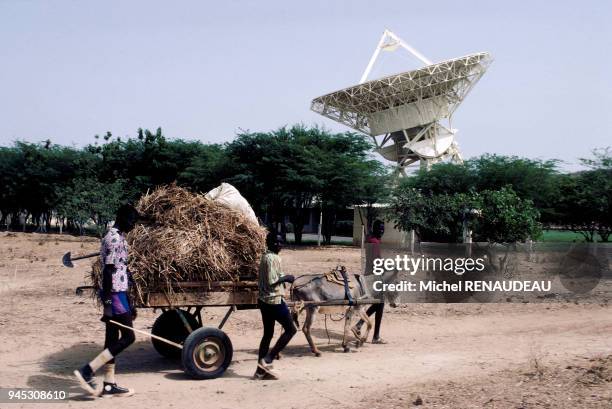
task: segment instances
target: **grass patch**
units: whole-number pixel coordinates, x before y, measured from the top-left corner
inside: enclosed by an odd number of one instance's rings
[[[584,237],[580,234],[575,232],[563,230],[544,230],[541,237],[540,236],[539,241],[548,242],[583,242],[585,241]]]
[[[586,242],[584,236],[579,233],[574,232],[566,230],[544,230],[541,237],[537,240],[540,242]],[[602,243],[601,238],[597,233],[595,236],[595,243]]]

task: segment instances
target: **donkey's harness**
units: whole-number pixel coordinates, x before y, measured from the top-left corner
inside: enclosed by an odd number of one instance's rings
[[[365,292],[361,276],[354,274],[356,280],[351,279],[347,273],[345,266],[337,266],[336,268],[324,274],[323,277],[330,282],[344,287],[344,299],[348,300],[348,305],[351,306],[355,305],[354,299],[351,293],[351,291],[355,286],[355,280],[360,289],[360,294],[364,294]],[[315,276],[310,280],[296,287],[292,286],[291,290],[297,289],[302,287],[317,279],[323,278],[320,276]]]

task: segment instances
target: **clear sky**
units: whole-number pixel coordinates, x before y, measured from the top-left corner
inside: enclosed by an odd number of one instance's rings
[[[340,132],[348,129],[309,111],[309,103],[314,97],[357,83],[384,28],[389,28],[435,62],[479,51],[489,51],[496,60],[453,118],[463,155],[469,157],[485,152],[567,160],[567,168],[575,168],[576,158],[588,155],[592,148],[612,145],[612,84],[610,73],[612,58],[612,1],[390,1],[108,1],[50,1],[0,0],[0,146],[18,139],[34,142],[50,138],[53,142],[81,146],[94,141],[93,136],[109,131],[118,136],[134,136],[138,127],[154,129],[160,125],[168,137],[215,142],[230,141],[239,130],[265,131],[296,122],[321,125]],[[419,67],[419,62],[400,51],[383,55],[370,77]]]

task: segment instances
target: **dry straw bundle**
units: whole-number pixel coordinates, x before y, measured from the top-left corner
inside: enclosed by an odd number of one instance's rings
[[[190,192],[173,184],[161,187],[141,197],[136,206],[137,210],[151,222],[143,225],[139,224],[127,237],[130,247],[129,266],[136,284],[137,297],[142,301],[142,294],[146,292],[159,291],[172,292],[174,283],[188,281],[236,281],[241,277],[256,276],[259,260],[265,249],[266,229],[258,225],[239,212],[225,205]],[[94,268],[94,283],[99,283],[100,268]]]

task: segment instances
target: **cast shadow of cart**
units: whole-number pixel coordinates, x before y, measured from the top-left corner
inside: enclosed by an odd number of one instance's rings
[[[103,350],[103,345],[95,343],[77,343],[59,350],[44,357],[41,362],[42,374],[30,376],[27,381],[29,387],[37,389],[68,390],[71,400],[89,400],[94,399],[89,395],[85,394],[72,374],[74,370],[81,367],[92,359]],[[138,341],[133,344],[118,357],[117,361],[120,373],[141,373],[177,371],[181,369],[180,360],[172,360],[159,355],[149,341]]]
[[[311,332],[318,349],[323,353],[338,353],[343,354],[345,353],[342,347],[342,341],[343,333],[340,331],[329,330],[327,333],[324,329],[315,329],[313,328]],[[281,359],[293,357],[299,358],[304,357],[311,357],[313,354],[302,331],[298,331],[286,347],[281,354]],[[255,364],[257,360],[258,347],[247,349],[241,351],[253,356],[250,358],[244,359],[244,361],[253,361]],[[357,352],[360,348],[353,348],[354,340],[352,333],[348,343],[351,347],[351,352]],[[272,345],[274,344],[275,340],[273,340]]]
[[[194,379],[182,371],[180,372],[170,372],[165,374],[164,377],[169,380],[186,381],[194,381]],[[244,375],[238,373],[233,370],[230,366],[223,374],[221,377],[222,378],[248,379],[248,380],[252,379],[252,376]]]
[[[158,354],[149,341],[137,341],[120,354],[117,359],[117,363],[121,373],[138,373],[159,372],[180,369],[180,361],[165,358]],[[44,357],[41,363],[43,372],[59,376],[72,376],[72,372],[92,359],[103,350],[103,345],[95,343],[78,343],[73,345],[59,350]]]
[[[77,379],[72,378],[40,374],[30,376],[27,380],[27,386],[34,389],[41,390],[63,390],[67,391],[70,400],[82,401],[95,400],[96,398],[87,393],[85,393],[76,380]]]

